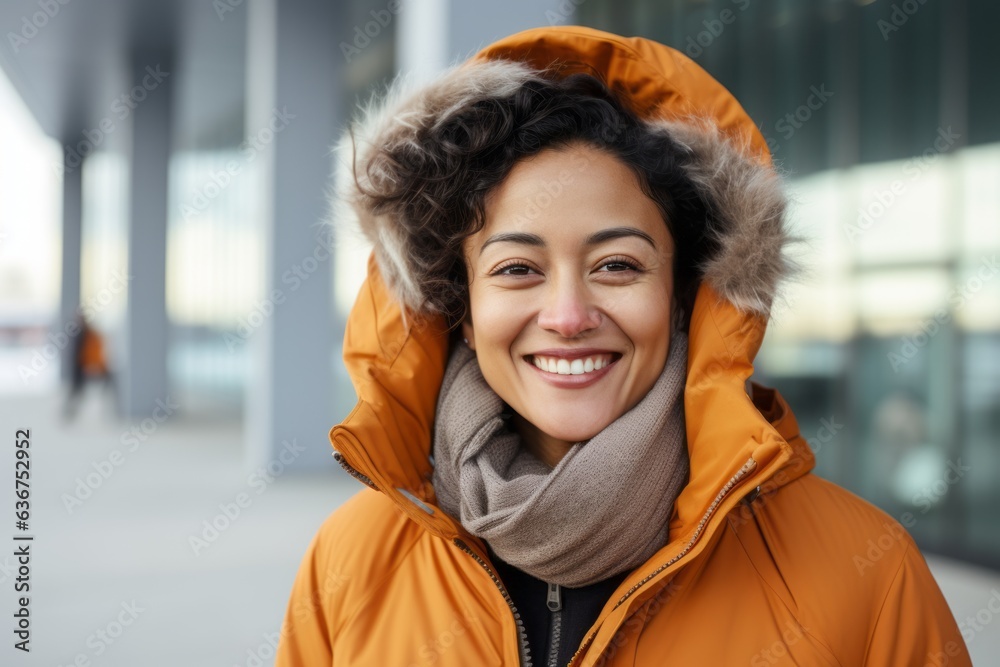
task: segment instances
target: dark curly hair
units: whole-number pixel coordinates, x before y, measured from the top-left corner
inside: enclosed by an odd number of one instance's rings
[[[468,313],[468,276],[462,249],[464,240],[485,226],[485,198],[505,179],[518,161],[547,149],[564,147],[579,141],[616,156],[635,173],[642,190],[657,205],[677,248],[673,263],[675,299],[680,307],[674,327],[686,331],[700,279],[699,265],[717,251],[718,240],[706,233],[706,221],[714,212],[685,169],[692,152],[663,131],[639,118],[625,102],[626,96],[611,90],[602,80],[588,73],[575,73],[564,77],[548,76],[523,82],[511,95],[479,99],[418,130],[414,141],[374,147],[365,168],[370,187],[365,187],[354,173],[355,186],[367,197],[374,215],[386,210],[405,211],[402,222],[412,260],[420,269],[421,288],[427,296],[426,311],[445,314],[450,330],[456,329]]]

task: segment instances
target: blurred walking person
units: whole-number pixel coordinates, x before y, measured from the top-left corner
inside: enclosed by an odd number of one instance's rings
[[[98,331],[92,327],[82,313],[78,313],[75,320],[79,333],[74,337],[69,361],[71,365],[71,374],[69,391],[64,405],[63,416],[64,421],[68,422],[74,419],[88,383],[98,382],[110,392],[112,402],[116,402],[115,381],[108,364],[104,340]]]

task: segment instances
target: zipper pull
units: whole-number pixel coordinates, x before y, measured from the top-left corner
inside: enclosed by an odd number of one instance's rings
[[[547,606],[550,611],[554,612],[562,609],[561,588],[559,584],[555,583],[549,583],[548,587]]]

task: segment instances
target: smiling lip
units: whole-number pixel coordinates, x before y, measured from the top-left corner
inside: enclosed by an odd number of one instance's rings
[[[557,388],[572,388],[576,389],[590,386],[605,376],[616,364],[622,355],[614,352],[592,348],[574,350],[553,350],[539,351],[537,356],[546,356],[564,358],[568,360],[600,355],[612,355],[612,360],[601,369],[577,375],[567,375],[548,372],[536,367],[532,361],[533,355],[525,355],[522,359],[532,371],[538,374],[542,380]]]
[[[594,348],[575,348],[573,349],[561,348],[556,349],[540,350],[524,357],[529,357],[538,356],[563,358],[570,360],[591,356],[602,355],[611,355],[614,357],[621,357],[620,353],[615,352],[611,350]]]

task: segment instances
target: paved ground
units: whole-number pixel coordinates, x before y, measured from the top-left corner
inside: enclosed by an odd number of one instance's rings
[[[11,649],[7,639],[0,651],[0,665],[69,666],[81,653],[96,666],[226,667],[272,663],[271,659],[253,662],[248,651],[267,654],[266,635],[279,629],[291,583],[306,545],[326,515],[361,487],[346,474],[280,476],[267,486],[249,484],[241,463],[239,425],[167,422],[131,452],[120,440],[126,427],[103,421],[93,402],[84,405],[79,420],[68,430],[60,424],[53,400],[2,398],[0,425],[9,441],[18,423],[32,426],[33,547],[32,652],[28,661]],[[217,539],[196,554],[189,541],[220,513],[219,504],[231,503],[241,491],[252,501]],[[67,509],[62,496],[76,492],[78,478],[86,480],[114,449],[123,451],[123,460],[80,505]],[[135,602],[134,621],[110,646],[97,634]],[[0,568],[0,614],[11,623],[14,603],[10,574]],[[0,458],[0,479],[12,480],[12,447],[4,446]],[[14,565],[13,558],[0,556],[0,567]],[[0,540],[9,546],[11,530],[2,532]],[[10,498],[7,483],[0,496]]]
[[[73,664],[81,654],[93,665],[133,667],[246,667],[271,664],[265,637],[278,629],[299,559],[313,533],[330,511],[361,487],[340,471],[319,475],[283,475],[263,488],[250,485],[240,460],[240,425],[168,420],[133,451],[120,441],[125,427],[106,420],[93,402],[84,404],[79,421],[67,428],[60,424],[53,397],[4,397],[0,398],[0,428],[8,441],[20,424],[32,427],[32,551],[32,653],[26,657],[10,648],[9,629],[3,630],[7,645],[0,648],[0,664],[54,667]],[[972,569],[940,559],[929,559],[957,618],[994,616],[987,606],[995,593],[1000,600],[1000,574]],[[253,499],[228,528],[196,555],[189,540],[242,491]],[[102,467],[112,449],[123,450],[123,458],[82,503],[67,510],[63,494],[73,495],[80,479]],[[1000,652],[1000,617],[974,634],[970,643],[978,665],[989,665]],[[0,556],[0,613],[10,624],[14,608],[12,556]],[[12,480],[12,447],[5,444],[0,455],[0,479]],[[136,618],[119,636],[101,640],[98,631],[115,631],[119,616]],[[12,496],[4,489],[2,511],[6,516]],[[0,539],[9,545],[12,531],[3,530]]]

